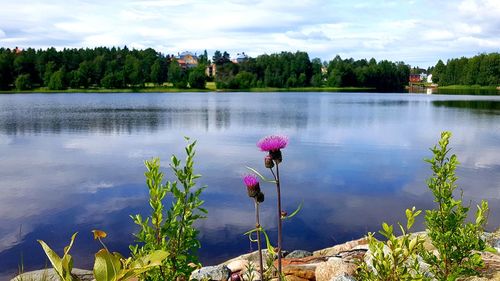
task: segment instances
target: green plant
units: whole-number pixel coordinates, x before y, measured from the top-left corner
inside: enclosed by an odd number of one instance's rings
[[[187,155],[185,165],[181,167],[181,162],[176,156],[172,156],[170,166],[176,177],[176,181],[163,183],[164,174],[160,170],[160,160],[156,158],[144,162],[147,169],[145,173],[150,198],[149,202],[152,209],[151,215],[144,219],[139,215],[131,216],[134,222],[140,226],[140,231],[135,235],[140,245],[131,245],[130,247],[133,257],[140,257],[151,253],[157,250],[165,250],[168,254],[168,258],[156,269],[146,272],[143,277],[149,280],[166,280],[187,279],[192,271],[191,264],[199,264],[195,251],[201,246],[197,238],[198,231],[192,226],[196,221],[203,218],[207,211],[201,207],[203,202],[200,198],[201,193],[205,187],[196,188],[196,180],[201,176],[194,173],[193,167],[194,163],[196,141],[192,142],[186,137],[188,143],[185,149]],[[168,193],[173,196],[172,206],[165,214],[163,201]]]
[[[101,239],[107,236],[105,232],[98,230],[93,230],[94,235],[94,239],[98,239],[101,244],[104,248],[98,251],[95,255],[95,261],[93,271],[96,281],[124,281],[137,276],[158,266],[167,258],[167,252],[158,250],[139,258],[134,259],[130,257],[125,258],[116,252],[111,253],[104,244]],[[64,254],[62,258],[57,255],[44,241],[38,240],[44,250],[59,278],[63,281],[75,281],[79,280],[76,276],[72,274],[73,263],[73,259],[69,253],[77,234],[76,232],[71,238],[70,244],[64,248]]]
[[[125,258],[116,252],[111,253],[102,241],[101,239],[107,236],[105,232],[97,230],[93,230],[95,240],[96,238],[102,244],[104,248],[98,251],[95,255],[95,261],[93,271],[96,281],[122,281],[130,279],[150,270],[155,267],[160,266],[167,257],[167,252],[161,250],[157,250],[145,256],[134,259],[130,258]]]
[[[379,233],[383,235],[387,240],[384,242],[379,241],[375,238],[373,233],[368,233],[369,247],[372,261],[368,262],[363,261],[358,264],[358,279],[370,281],[389,281],[412,280],[431,280],[421,273],[418,255],[423,246],[424,238],[419,235],[412,235],[409,231],[413,225],[416,217],[422,212],[420,210],[416,211],[414,206],[411,210],[407,208],[406,213],[407,221],[406,230],[399,222],[398,224],[402,234],[399,238],[394,235],[393,226],[384,222]]]
[[[487,202],[483,200],[477,207],[475,222],[465,222],[470,208],[462,205],[462,196],[459,200],[454,199],[453,192],[457,188],[455,172],[456,167],[459,163],[455,154],[448,157],[449,150],[448,146],[451,132],[443,132],[438,144],[431,149],[435,157],[425,160],[431,164],[433,175],[427,182],[428,186],[435,198],[437,205],[436,209],[426,211],[426,218],[427,233],[438,253],[422,253],[424,260],[431,265],[430,269],[438,280],[454,280],[459,277],[476,274],[476,269],[483,266],[481,256],[477,251],[485,250],[486,244],[481,238],[487,218],[488,206]]]
[[[256,272],[255,267],[253,264],[253,262],[249,262],[246,266],[245,269],[246,269],[244,274],[243,275],[243,280],[248,281],[252,281],[257,280],[257,274],[254,272]],[[261,279],[259,280],[263,280],[265,279]]]
[[[64,253],[62,258],[57,255],[45,242],[41,240],[37,240],[41,245],[53,267],[59,277],[63,281],[69,281],[78,280],[72,273],[73,263],[73,259],[69,252],[73,244],[76,237],[77,233],[74,233],[71,238],[69,245],[64,248]]]

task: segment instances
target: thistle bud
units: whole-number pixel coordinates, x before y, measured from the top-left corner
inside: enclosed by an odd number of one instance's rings
[[[254,198],[260,193],[260,186],[259,181],[258,181],[256,176],[251,174],[244,176],[243,180],[247,188],[248,196]]]
[[[265,166],[267,168],[272,168],[274,167],[274,163],[271,156],[269,155],[267,155],[264,160]]]
[[[265,198],[264,194],[263,192],[259,192],[256,197],[257,202],[260,203],[264,202]]]
[[[259,196],[257,195],[261,192],[260,185],[258,182],[256,184],[251,186],[247,186],[247,188],[248,196],[253,198],[254,197]]]
[[[275,150],[269,151],[269,154],[270,158],[278,163],[281,163],[282,161],[282,155],[281,150],[277,149],[279,150]]]

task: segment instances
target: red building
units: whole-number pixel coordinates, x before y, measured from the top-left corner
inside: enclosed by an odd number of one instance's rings
[[[409,82],[413,83],[417,83],[422,81],[421,78],[422,77],[418,74],[411,74],[409,78]]]

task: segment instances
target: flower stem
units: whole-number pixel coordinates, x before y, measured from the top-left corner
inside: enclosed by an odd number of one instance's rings
[[[276,174],[275,175],[272,169],[271,170],[274,177],[275,177],[277,190],[277,205],[278,213],[277,211],[278,217],[278,253],[277,251],[278,259],[278,281],[282,281],[282,220],[281,216],[282,214],[281,203],[280,184],[279,169],[279,165],[278,161],[275,161],[276,170]]]
[[[264,279],[263,269],[264,270],[263,264],[263,260],[261,242],[260,225],[259,204],[256,198],[254,198],[256,215],[256,225],[257,233],[256,231],[257,237],[258,248],[259,256],[259,262],[261,279],[259,280],[263,281]]]

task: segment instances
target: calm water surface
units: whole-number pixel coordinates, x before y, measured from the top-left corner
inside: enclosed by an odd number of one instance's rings
[[[291,211],[303,201],[303,210],[293,219],[284,224],[284,245],[286,249],[316,249],[360,237],[368,231],[376,231],[382,221],[404,221],[404,209],[408,207],[427,208],[432,207],[432,198],[424,182],[430,175],[430,169],[423,159],[431,156],[428,148],[436,143],[441,130],[453,131],[452,146],[461,163],[458,170],[459,186],[464,192],[464,200],[474,205],[482,198],[488,199],[491,207],[489,230],[500,226],[500,97],[436,96],[400,94],[332,93],[211,93],[154,94],[32,94],[0,95],[0,279],[14,274],[22,260],[26,270],[43,268],[47,262],[36,239],[42,239],[60,252],[73,232],[79,232],[73,251],[76,267],[90,268],[99,245],[91,239],[91,229],[101,229],[108,232],[107,244],[110,249],[126,254],[137,230],[128,215],[149,212],[147,189],[145,185],[143,160],[159,155],[170,178],[167,162],[172,153],[183,157],[184,135],[198,140],[196,168],[203,176],[198,183],[209,185],[203,195],[209,214],[199,225],[201,242],[200,257],[205,264],[213,264],[254,249],[243,234],[253,226],[253,206],[241,181],[248,165],[265,172],[262,153],[254,144],[265,135],[278,133],[290,136],[290,145],[284,151],[284,161],[281,167],[285,209]],[[275,195],[273,186],[264,186],[266,201],[262,208],[262,224],[275,237]]]

